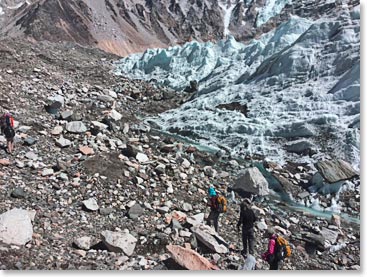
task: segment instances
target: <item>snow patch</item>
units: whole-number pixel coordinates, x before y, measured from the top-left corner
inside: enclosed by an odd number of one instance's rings
[[[224,15],[223,19],[224,23],[224,37],[228,36],[230,34],[229,27],[231,16],[232,12],[235,7],[237,3],[237,1],[226,1],[225,3],[219,2],[219,6],[224,10]]]
[[[258,27],[262,25],[268,21],[271,18],[279,14],[285,6],[286,5],[292,2],[292,0],[266,0],[266,2],[264,6],[257,11],[259,11],[256,23],[257,28]]]

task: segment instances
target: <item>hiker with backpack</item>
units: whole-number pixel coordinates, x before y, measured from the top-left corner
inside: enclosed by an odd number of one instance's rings
[[[15,134],[14,125],[14,121],[13,117],[10,113],[6,112],[8,113],[4,113],[2,117],[0,119],[1,130],[3,134],[4,134],[7,141],[7,152],[11,155],[14,149],[14,140]]]
[[[210,187],[208,190],[209,197],[209,201],[207,205],[210,207],[210,211],[209,215],[207,219],[207,225],[212,226],[212,220],[213,222],[214,228],[217,233],[218,233],[218,226],[219,216],[221,213],[225,213],[227,210],[227,201],[225,197],[221,195],[218,195],[214,187]]]
[[[283,260],[291,255],[291,249],[289,245],[287,240],[281,236],[276,234],[272,228],[270,228],[266,233],[269,239],[268,244],[268,248],[266,252],[262,254],[262,259],[268,262],[270,266],[269,270],[276,270],[280,269]]]
[[[242,256],[246,259],[247,257],[247,253],[248,253],[253,256],[254,252],[254,245],[255,241],[254,234],[254,222],[258,220],[254,212],[251,208],[251,200],[247,198],[241,203],[240,208],[240,216],[239,220],[237,224],[237,230],[239,233],[239,229],[242,224],[242,237],[243,249],[241,252]]]

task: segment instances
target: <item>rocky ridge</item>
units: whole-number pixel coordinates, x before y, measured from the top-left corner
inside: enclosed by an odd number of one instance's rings
[[[166,0],[152,1],[130,0],[106,0],[100,1],[80,0],[70,1],[48,0],[4,0],[0,2],[4,14],[0,16],[0,35],[7,37],[25,37],[31,40],[39,41],[46,40],[55,42],[62,41],[74,42],[87,46],[93,46],[121,56],[144,51],[149,48],[164,48],[194,40],[201,42],[206,41],[217,41],[229,34],[233,35],[237,41],[246,42],[272,30],[288,19],[293,15],[315,20],[321,17],[328,17],[337,10],[344,9],[344,2],[350,7],[359,5],[359,1],[353,0],[346,1],[312,0],[275,1],[253,0],[246,1],[238,0],[218,0],[214,1],[202,0],[184,0],[176,1]],[[278,13],[271,12],[270,19],[259,21],[262,17],[262,10],[267,9],[266,5],[277,5],[285,3]]]
[[[0,45],[1,64],[0,69],[1,110],[11,110],[15,117],[17,130],[15,154],[9,155],[1,149],[0,170],[0,243],[0,268],[4,270],[13,269],[76,269],[142,270],[181,269],[187,266],[179,257],[178,253],[193,259],[197,265],[212,269],[238,270],[244,264],[240,254],[242,243],[235,227],[238,217],[238,204],[242,190],[247,191],[248,187],[236,188],[235,199],[230,200],[228,212],[221,216],[219,235],[202,222],[208,212],[206,204],[207,189],[211,184],[224,193],[232,187],[240,171],[258,165],[200,151],[194,146],[156,132],[140,120],[144,116],[158,113],[177,106],[186,100],[171,91],[142,81],[133,81],[111,74],[111,63],[116,57],[98,50],[85,48],[66,43],[62,44],[42,43],[36,45],[25,41],[1,40]],[[293,254],[282,268],[287,270],[334,269],[358,270],[360,266],[360,235],[359,224],[341,217],[338,213],[325,217],[291,209],[285,201],[277,199],[277,194],[272,193],[255,199],[253,205],[260,219],[256,226],[256,269],[268,269],[268,265],[259,257],[266,250],[267,240],[264,236],[267,226],[273,226],[291,242]],[[289,163],[282,167],[269,161],[264,163],[260,170],[273,190],[298,202],[316,203],[325,209],[331,208],[336,200],[343,213],[355,217],[360,215],[359,175],[339,167],[343,162],[327,162],[320,165],[334,183],[330,183],[309,165]],[[25,233],[26,242],[14,241],[1,231],[9,224],[7,219],[20,210],[25,222],[33,224],[31,240]],[[349,190],[324,195],[319,193],[330,186],[350,186]],[[343,172],[341,180],[335,172]],[[0,135],[0,142],[4,145],[4,138]],[[23,210],[29,211],[29,218]]]

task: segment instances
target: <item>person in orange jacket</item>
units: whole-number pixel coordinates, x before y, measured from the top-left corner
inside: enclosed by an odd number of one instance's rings
[[[218,196],[216,192],[214,187],[210,187],[208,190],[209,197],[209,201],[207,205],[210,207],[210,213],[207,219],[207,225],[211,226],[212,224],[211,222],[213,221],[214,228],[217,233],[218,233],[218,228],[219,214],[220,216],[218,201]]]

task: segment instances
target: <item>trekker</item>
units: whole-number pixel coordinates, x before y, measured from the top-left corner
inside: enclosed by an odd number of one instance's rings
[[[11,114],[7,112],[8,113],[4,113],[0,120],[1,130],[3,134],[4,134],[7,141],[7,152],[11,155],[14,149],[14,139],[15,135],[14,124],[14,120]]]
[[[254,245],[255,241],[254,234],[254,222],[258,220],[254,212],[251,208],[251,203],[250,199],[247,198],[241,203],[240,208],[240,216],[239,220],[237,224],[237,230],[239,233],[239,229],[242,224],[242,237],[243,249],[241,253],[246,260],[248,252],[251,255],[255,254],[254,253]]]
[[[207,225],[212,226],[211,221],[213,221],[214,228],[217,233],[218,233],[218,224],[220,212],[219,209],[218,201],[218,197],[214,187],[210,187],[208,190],[209,197],[209,201],[207,205],[210,207],[210,211],[209,215],[207,219]]]
[[[278,270],[281,261],[277,259],[276,255],[275,254],[276,246],[276,242],[277,236],[272,228],[269,228],[265,234],[267,235],[269,239],[268,244],[268,248],[266,252],[262,254],[262,259],[268,262],[270,266],[269,270]]]

